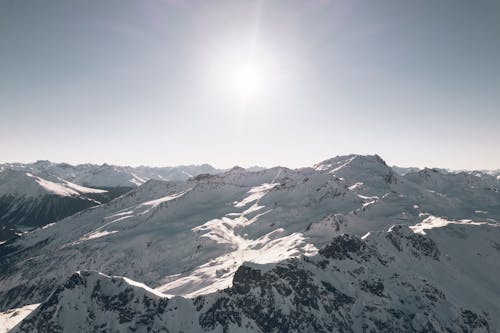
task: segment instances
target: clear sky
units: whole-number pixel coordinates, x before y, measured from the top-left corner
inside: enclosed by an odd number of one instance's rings
[[[434,166],[454,168],[500,168],[500,1],[425,0],[419,1],[233,1],[117,1],[25,1],[1,0],[0,5],[0,162],[26,162],[42,159],[73,163],[91,162],[130,165],[168,165],[210,163],[217,167],[260,165],[307,166],[336,155],[353,153],[368,154],[378,153],[391,164],[406,166]]]

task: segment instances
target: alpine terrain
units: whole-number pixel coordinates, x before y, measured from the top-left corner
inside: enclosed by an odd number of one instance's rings
[[[169,167],[160,168],[140,167],[135,168],[107,165],[98,165],[86,164],[74,166],[66,163],[54,163],[47,161],[39,161],[29,164],[11,163],[0,165],[0,242],[6,241],[34,228],[43,226],[61,219],[84,209],[107,202],[116,197],[127,192],[151,179],[172,180],[185,180],[199,173],[216,173],[220,171],[208,165]]]
[[[500,175],[487,171],[451,171],[440,169],[391,168],[378,156],[349,155],[336,157],[306,168],[292,169],[281,167],[248,170],[238,167],[223,171],[207,166],[160,169],[86,165],[74,166],[41,161],[30,165],[5,164],[0,173],[0,210],[2,226],[16,230],[17,235],[0,245],[0,328],[13,332],[500,332]]]

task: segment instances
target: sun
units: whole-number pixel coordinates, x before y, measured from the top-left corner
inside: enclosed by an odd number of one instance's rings
[[[262,105],[268,101],[273,99],[280,90],[282,86],[280,79],[280,74],[281,63],[276,61],[276,55],[262,48],[256,51],[243,48],[224,46],[219,49],[214,47],[215,51],[206,56],[200,64],[199,68],[204,69],[200,73],[200,77],[206,96],[215,100],[221,103],[228,103],[238,108],[251,105],[255,110],[258,105]]]
[[[262,94],[263,87],[264,83],[264,73],[262,69],[258,64],[254,63],[246,63],[235,67],[233,73],[233,78],[231,84],[234,91],[239,97],[246,100],[255,98]]]

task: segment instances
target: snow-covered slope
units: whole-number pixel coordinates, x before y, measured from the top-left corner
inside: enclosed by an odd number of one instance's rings
[[[106,202],[132,189],[145,183],[148,179],[169,180],[186,180],[199,174],[216,173],[221,172],[207,164],[187,166],[156,168],[142,166],[137,168],[117,166],[105,164],[101,165],[83,164],[74,166],[66,163],[53,163],[49,161],[38,161],[30,164],[12,163],[0,165],[0,241],[4,241],[15,237],[24,231],[36,226],[41,226],[53,222],[89,207]]]
[[[362,238],[350,235],[337,236],[315,256],[290,259],[278,263],[261,265],[246,262],[237,270],[231,287],[221,291],[188,299],[178,297],[168,298],[144,285],[123,277],[107,276],[97,272],[79,272],[72,275],[11,332],[241,332],[498,332],[500,328],[500,279],[500,263],[498,256],[500,230],[497,226],[451,225],[430,230],[426,236],[413,233],[407,226],[392,226],[389,231],[379,231]]]
[[[75,184],[60,178],[54,177],[47,174],[43,178],[28,172],[7,169],[0,172],[0,195],[5,196],[5,195],[31,197],[38,197],[47,194],[51,194],[59,196],[72,197],[87,194],[100,194],[108,192],[100,189],[86,187]]]
[[[440,215],[446,215],[454,219],[465,218],[469,218],[473,219],[478,217],[495,221],[498,220],[500,213],[500,206],[499,202],[500,192],[500,181],[491,175],[465,172],[452,173],[434,169],[424,169],[418,172],[406,174],[405,178],[419,185],[432,193],[447,199],[453,202],[454,209],[450,212],[444,212]]]
[[[50,175],[38,176],[28,172],[7,169],[0,171],[0,229],[0,240],[10,239],[16,233],[53,222],[86,208],[100,204],[104,201],[109,201],[110,194],[106,190],[84,187]]]
[[[39,304],[32,304],[16,309],[9,310],[5,312],[0,313],[0,333],[7,333],[12,329],[19,323],[35,309],[37,308]]]

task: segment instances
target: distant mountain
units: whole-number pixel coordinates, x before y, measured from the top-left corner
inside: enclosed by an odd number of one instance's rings
[[[55,163],[48,161],[36,161],[38,162],[28,164],[14,163],[8,163],[0,166],[4,168],[31,172],[35,174],[43,173],[53,175],[80,185],[102,188],[119,187],[135,187],[145,183],[148,179],[165,180],[186,180],[199,174],[215,174],[221,171],[207,164],[171,167],[150,167],[142,166],[138,167],[120,166],[105,164],[100,165],[90,164],[82,164],[74,166],[66,163]]]
[[[406,167],[392,166],[392,169],[397,173],[402,176],[403,176],[409,173],[417,172],[421,169],[414,167]]]
[[[485,170],[467,171],[468,170],[463,171],[477,176],[480,177],[484,175],[492,176],[498,180],[500,180],[500,169],[496,169],[498,170]]]

